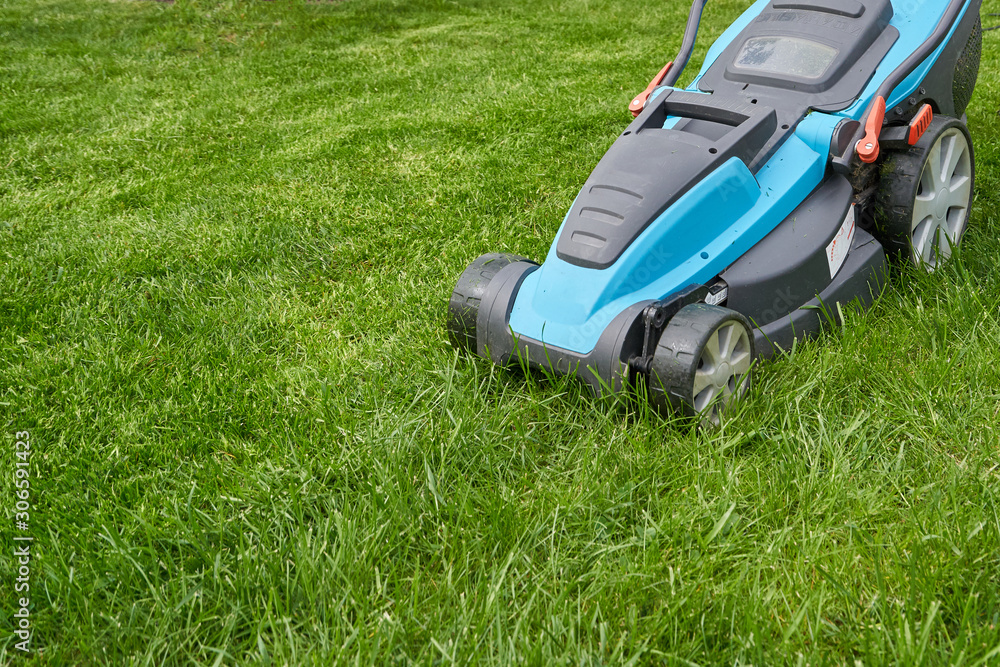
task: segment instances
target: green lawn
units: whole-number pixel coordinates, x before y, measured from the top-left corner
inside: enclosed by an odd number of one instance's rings
[[[387,0],[211,2],[0,0],[0,426],[5,554],[0,563],[1,661],[49,664],[553,663],[971,665],[1000,664],[1000,31],[986,33],[979,85],[968,114],[978,156],[976,208],[961,258],[932,276],[902,270],[872,310],[759,370],[750,398],[720,430],[695,432],[631,404],[593,399],[575,382],[503,372],[449,348],[444,331],[445,302],[462,268],[481,252],[507,251],[541,259],[580,185],[629,118],[626,104],[678,48],[688,3],[662,0]],[[31,648],[27,658],[15,648],[14,469],[17,431],[31,431]],[[710,3],[688,80],[713,39],[740,13],[741,2]]]

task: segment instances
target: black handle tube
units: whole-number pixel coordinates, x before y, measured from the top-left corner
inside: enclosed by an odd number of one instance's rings
[[[689,60],[695,44],[702,13],[708,0],[693,0],[687,23],[685,29],[681,47],[673,62],[672,66],[662,81],[661,85],[671,86],[678,80]]]
[[[891,73],[880,86],[861,119],[861,124],[852,137],[847,149],[843,155],[835,158],[832,162],[835,169],[843,174],[850,171],[852,161],[856,153],[856,145],[865,133],[865,122],[874,109],[878,97],[882,97],[888,105],[890,95],[905,79],[939,47],[955,24],[966,5],[971,3],[967,0],[952,0],[934,31],[918,48]]]

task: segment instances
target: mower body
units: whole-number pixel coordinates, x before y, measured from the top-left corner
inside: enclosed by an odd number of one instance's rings
[[[597,390],[618,391],[649,353],[649,343],[663,328],[644,315],[651,304],[673,304],[667,314],[693,302],[716,304],[741,313],[752,323],[757,357],[767,357],[840,317],[837,303],[869,305],[882,289],[886,273],[886,251],[869,231],[874,214],[870,191],[877,186],[879,165],[859,161],[854,150],[880,92],[887,110],[879,128],[908,122],[926,104],[939,115],[962,117],[974,86],[981,38],[978,0],[914,0],[758,0],[715,42],[695,80],[684,90],[660,85],[594,169],[568,212],[542,265],[517,260],[502,268],[486,285],[475,315],[474,352],[503,365],[519,360],[561,373],[575,373]]]

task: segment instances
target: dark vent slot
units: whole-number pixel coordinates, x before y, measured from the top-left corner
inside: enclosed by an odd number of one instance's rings
[[[802,0],[787,2],[775,2],[771,5],[777,10],[806,10],[838,15],[850,18],[858,18],[862,16],[865,10],[864,5],[856,0]]]

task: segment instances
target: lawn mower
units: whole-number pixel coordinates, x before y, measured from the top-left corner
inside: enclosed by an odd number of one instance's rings
[[[973,193],[974,153],[964,114],[978,75],[982,37],[979,0],[759,0],[719,37],[694,80],[685,90],[673,87],[690,57],[706,0],[694,0],[679,53],[628,106],[634,117],[597,165],[572,204],[542,265],[511,254],[483,254],[461,274],[449,302],[448,329],[453,344],[502,365],[523,364],[581,378],[598,394],[642,387],[654,405],[716,422],[721,411],[746,390],[753,361],[789,348],[794,340],[841,321],[843,305],[869,306],[885,286],[889,260],[912,262],[931,271],[950,256],[967,228]]]

